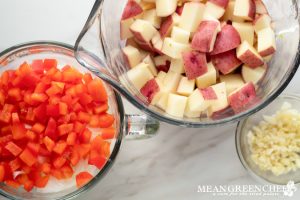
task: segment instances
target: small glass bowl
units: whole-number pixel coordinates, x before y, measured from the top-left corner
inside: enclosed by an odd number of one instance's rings
[[[236,148],[238,156],[242,164],[249,174],[254,177],[258,181],[266,184],[268,183],[282,185],[286,185],[290,181],[294,181],[295,184],[300,182],[300,170],[292,171],[286,174],[283,174],[278,176],[274,175],[271,171],[264,171],[260,170],[258,166],[255,164],[251,158],[251,154],[250,147],[248,143],[248,139],[247,137],[248,133],[254,125],[256,125],[262,121],[264,115],[273,115],[276,111],[280,109],[284,102],[287,102],[291,104],[292,108],[300,108],[300,96],[290,94],[286,94],[278,97],[270,104],[266,107],[255,114],[250,116],[246,119],[239,122],[237,126],[235,140],[236,144]]]

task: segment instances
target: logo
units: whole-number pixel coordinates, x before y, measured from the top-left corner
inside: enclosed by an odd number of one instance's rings
[[[292,197],[294,193],[295,192],[297,191],[297,187],[295,185],[293,181],[289,181],[286,186],[286,190],[284,192],[284,196],[287,196]]]
[[[214,196],[283,196],[292,197],[297,190],[297,188],[293,181],[289,181],[286,185],[198,185],[197,192],[200,193],[210,193]]]

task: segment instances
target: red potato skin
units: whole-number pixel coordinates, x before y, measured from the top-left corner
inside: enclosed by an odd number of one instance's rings
[[[140,92],[147,98],[148,102],[151,102],[155,94],[160,90],[159,86],[154,78],[150,80],[140,89]]]
[[[223,109],[215,112],[211,115],[211,118],[215,120],[222,119],[226,118],[227,117],[233,116],[234,114],[233,108],[232,110],[231,107],[227,107]]]
[[[176,9],[176,13],[179,15],[181,15],[183,11],[184,6],[178,6]]]
[[[209,2],[214,3],[214,4],[223,8],[226,9],[227,6],[229,2],[229,0],[209,0]]]
[[[130,30],[134,36],[136,40],[134,40],[138,43],[147,43],[150,41],[146,41],[143,37],[141,33],[133,30],[131,28]]]
[[[215,43],[213,51],[209,54],[214,55],[221,53],[237,48],[241,43],[240,35],[232,25],[227,24],[222,27],[221,32],[218,33]]]
[[[264,62],[263,60],[259,58],[255,55],[249,50],[248,50],[237,59],[239,59],[244,63],[248,65],[249,67],[254,68],[261,66],[265,63]]]
[[[162,38],[163,38],[170,35],[172,28],[174,24],[173,18],[172,16],[168,16],[162,23],[160,28],[159,31],[160,34]]]
[[[240,66],[242,63],[236,56],[236,50],[234,49],[227,52],[222,53],[217,55],[211,56],[211,59],[214,65],[221,73],[225,75],[230,73]]]
[[[206,57],[205,53],[201,53],[196,51],[193,51],[189,52],[183,52],[182,55],[183,59],[184,67],[188,80],[191,80],[196,78],[206,73],[208,69],[207,68],[207,64]]]
[[[256,9],[256,5],[254,1],[255,0],[248,0],[249,2],[249,11],[248,15],[253,21],[255,19]]]
[[[203,89],[199,89],[202,94],[204,99],[207,100],[212,100],[217,99],[217,96],[215,92],[212,87],[210,87]]]
[[[142,13],[143,11],[142,7],[135,1],[128,1],[126,5],[122,14],[122,18],[121,19],[123,20],[131,18],[136,16]]]
[[[191,45],[192,48],[201,52],[209,52],[211,43],[212,42],[214,33],[218,27],[219,23],[215,21],[202,21],[199,26],[196,33],[194,34]]]
[[[274,53],[275,53],[276,49],[275,51],[274,47],[270,47],[264,50],[265,51],[260,51],[259,54],[263,57],[269,56],[270,55]]]
[[[167,73],[169,70],[171,62],[167,60],[165,64],[166,65],[160,65],[156,66],[156,69],[159,71],[157,72],[163,71]]]
[[[256,95],[255,87],[253,83],[252,82],[248,82],[250,83],[245,84],[241,89],[235,92],[228,96],[228,100],[231,107],[234,111],[235,113],[239,113],[245,110],[255,103]]]

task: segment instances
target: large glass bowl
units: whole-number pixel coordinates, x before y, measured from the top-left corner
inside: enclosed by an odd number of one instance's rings
[[[41,200],[70,199],[76,197],[94,186],[101,180],[111,167],[119,151],[123,135],[123,134],[128,132],[130,123],[136,122],[143,123],[138,115],[130,116],[125,116],[122,101],[119,95],[114,92],[111,87],[106,85],[109,101],[109,112],[114,114],[115,118],[115,125],[117,132],[116,136],[111,142],[111,153],[105,165],[88,184],[78,189],[75,183],[75,179],[73,176],[74,186],[62,190],[58,192],[48,192],[43,189],[34,189],[30,192],[26,192],[23,188],[15,189],[4,184],[5,183],[0,183],[0,195],[1,195],[9,199],[22,199]],[[0,53],[0,75],[4,70],[15,69],[25,61],[31,63],[31,61],[37,59],[54,58],[58,60],[59,65],[63,65],[68,64],[73,67],[82,72],[89,72],[78,63],[74,57],[74,51],[73,47],[65,44],[54,42],[47,42],[35,42],[14,46]],[[144,138],[148,132],[140,128],[141,131],[144,131]],[[136,136],[140,133],[136,130],[133,134]],[[153,130],[155,129],[150,129],[153,134]],[[132,123],[130,127],[133,127]]]
[[[276,111],[280,109],[284,102],[291,104],[292,108],[298,110],[300,109],[300,96],[294,95],[284,95],[286,94],[280,96],[275,100],[268,106],[255,114],[244,120],[238,123],[236,131],[236,135],[235,139],[238,156],[242,164],[249,174],[262,183],[270,183],[275,184],[286,185],[289,181],[293,181],[298,184],[300,181],[300,170],[292,171],[286,174],[283,174],[278,176],[274,175],[271,171],[262,171],[254,162],[251,157],[251,153],[250,146],[248,142],[248,133],[251,129],[262,121],[264,115],[272,115],[276,113]]]
[[[135,89],[128,79],[120,82],[119,77],[127,71],[127,67],[124,61],[121,49],[125,44],[120,39],[120,21],[123,10],[127,0],[97,0],[85,25],[81,33],[78,38],[75,46],[76,50],[76,57],[81,64],[93,71],[98,72],[101,78],[110,84],[139,109],[150,115],[168,123],[188,127],[202,127],[213,126],[227,123],[237,121],[258,111],[266,106],[280,94],[288,84],[294,75],[299,65],[299,17],[298,12],[299,8],[297,2],[293,0],[263,0],[273,20],[275,26],[276,36],[277,51],[273,58],[268,64],[267,72],[263,80],[258,83],[257,97],[254,101],[253,106],[242,112],[237,114],[233,114],[231,109],[229,109],[217,118],[212,119],[204,115],[198,118],[177,118],[173,117],[156,107],[149,105],[145,98]],[[95,68],[94,63],[101,62],[102,68]],[[93,57],[94,61],[90,62]]]

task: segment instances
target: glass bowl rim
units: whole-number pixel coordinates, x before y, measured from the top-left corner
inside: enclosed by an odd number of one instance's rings
[[[235,146],[236,152],[240,162],[243,166],[246,171],[255,179],[262,183],[266,184],[281,185],[287,185],[285,184],[275,183],[271,182],[264,178],[260,176],[251,169],[248,164],[245,160],[243,155],[241,151],[241,144],[240,142],[242,130],[245,125],[246,124],[249,117],[244,119],[243,120],[238,122],[235,131]],[[287,99],[285,98],[297,100],[300,104],[300,95],[286,93],[281,95],[277,98],[282,99]],[[296,184],[300,184],[300,180],[296,182],[294,183]],[[277,100],[276,98],[275,101]]]
[[[63,196],[56,198],[59,199],[72,199],[82,194],[96,185],[108,172],[114,163],[120,149],[124,132],[125,114],[123,103],[120,95],[116,91],[111,88],[114,93],[116,103],[120,118],[118,136],[114,139],[116,139],[115,144],[109,158],[101,170],[95,175],[91,181],[82,187],[77,189],[70,193]],[[3,56],[10,56],[15,54],[16,52],[24,50],[28,48],[37,46],[46,47],[51,47],[60,48],[72,52],[74,60],[77,61],[74,55],[74,46],[64,43],[55,41],[39,40],[41,41],[34,41],[18,44],[10,47],[0,52],[0,62]],[[0,195],[5,197],[9,199],[17,200],[18,198],[7,193],[0,189]],[[107,83],[106,86],[110,87]],[[54,52],[60,54],[60,52]],[[82,65],[79,62],[78,65]],[[38,54],[40,53],[35,53]]]

